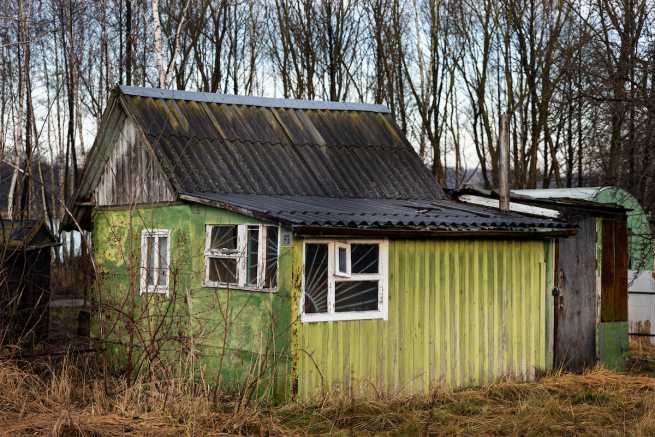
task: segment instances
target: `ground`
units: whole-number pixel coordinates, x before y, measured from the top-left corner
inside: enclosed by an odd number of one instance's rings
[[[48,363],[0,363],[0,432],[9,435],[94,435],[103,436],[126,435],[287,435],[310,434],[366,435],[655,435],[655,348],[636,345],[628,359],[626,373],[620,375],[598,367],[580,375],[557,373],[542,376],[537,382],[521,383],[506,381],[480,388],[451,392],[435,391],[431,396],[408,398],[381,398],[367,401],[356,399],[328,399],[321,403],[306,405],[266,406],[234,397],[224,397],[197,382],[192,384],[181,378],[127,385],[118,377],[101,378],[96,366],[92,375],[89,359],[66,359]]]

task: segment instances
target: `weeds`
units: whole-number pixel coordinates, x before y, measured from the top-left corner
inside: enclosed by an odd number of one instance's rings
[[[286,435],[334,433],[345,435],[381,434],[385,435],[428,434],[485,435],[621,435],[652,435],[655,431],[655,378],[617,374],[598,367],[582,375],[562,374],[544,376],[535,383],[502,382],[482,388],[452,392],[436,391],[429,396],[385,398],[366,400],[347,398],[325,399],[322,403],[275,406],[254,403],[246,408],[239,408],[239,399],[222,396],[220,402],[215,402],[212,387],[179,379],[128,384],[121,377],[109,380],[109,393],[105,391],[104,382],[94,374],[92,363],[88,359],[75,362],[68,358],[57,363],[33,364],[4,362],[0,364],[0,431],[8,435],[43,435],[66,436],[88,435],[111,436],[126,435]]]

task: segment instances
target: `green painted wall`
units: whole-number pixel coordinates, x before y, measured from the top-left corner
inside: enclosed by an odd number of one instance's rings
[[[624,370],[625,355],[629,348],[628,331],[629,322],[606,322],[600,323],[598,332],[600,359],[604,366],[611,370],[620,371]]]
[[[254,219],[204,206],[178,204],[124,209],[98,209],[94,214],[93,244],[96,262],[103,275],[98,285],[105,309],[94,325],[94,333],[110,339],[107,356],[115,369],[124,373],[130,348],[134,351],[133,362],[142,371],[157,365],[157,360],[142,360],[145,351],[157,344],[156,357],[175,363],[180,373],[221,383],[224,389],[240,389],[256,379],[250,378],[261,371],[262,377],[250,388],[258,393],[283,400],[297,391],[299,399],[308,399],[328,391],[353,389],[370,394],[373,390],[411,393],[426,392],[438,384],[450,387],[485,384],[507,375],[530,380],[538,370],[550,368],[552,361],[552,243],[540,241],[471,240],[391,240],[389,248],[389,321],[373,320],[301,324],[296,319],[300,295],[302,240],[297,238],[293,247],[280,247],[280,273],[277,293],[203,288],[205,224],[256,223]],[[171,295],[139,294],[140,233],[143,227],[171,230]],[[130,336],[129,318],[138,321]]]
[[[618,187],[604,187],[599,190],[594,199],[595,200],[602,203],[611,203],[620,205],[628,209],[628,228],[630,244],[630,269],[642,271],[647,270],[653,270],[653,251],[651,241],[651,230],[647,214],[641,206],[636,198],[626,191]]]
[[[552,344],[552,321],[547,321],[553,306],[545,275],[553,250],[541,241],[464,240],[391,240],[389,250],[389,319],[301,324],[294,316],[293,370],[300,399],[309,399],[331,392],[370,394],[382,392],[401,393],[426,393],[437,385],[456,387],[485,384],[508,375],[524,380],[533,378],[538,370],[550,367]],[[302,243],[297,240],[294,246],[294,301],[292,311],[297,312],[300,295]]]
[[[257,223],[257,220],[218,209],[197,205],[177,204],[125,209],[97,209],[94,214],[93,244],[96,263],[103,274],[98,287],[105,309],[99,323],[94,323],[94,334],[111,337],[107,355],[114,368],[124,372],[130,349],[136,351],[135,368],[139,365],[143,350],[150,350],[151,355],[174,360],[181,372],[189,371],[209,381],[220,381],[225,389],[238,389],[254,380],[251,376],[260,373],[264,375],[251,389],[281,397],[288,393],[290,315],[291,247],[280,247],[278,291],[274,293],[208,288],[203,287],[205,224],[226,224]],[[139,294],[140,233],[144,229],[169,229],[171,233],[171,256],[170,295]],[[137,321],[131,336],[129,319]],[[143,365],[155,365],[157,360],[143,360]]]
[[[596,272],[597,298],[601,300],[598,304],[598,311],[596,335],[596,343],[597,359],[602,365],[611,370],[622,371],[624,367],[625,354],[628,350],[629,342],[629,323],[625,321],[601,322],[601,304],[603,298],[602,287],[603,232],[603,218],[596,218],[597,237],[596,244]],[[641,260],[646,259],[641,251],[638,255]]]

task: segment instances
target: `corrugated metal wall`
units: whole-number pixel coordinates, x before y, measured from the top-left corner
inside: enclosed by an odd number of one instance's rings
[[[296,324],[294,347],[294,368],[297,376],[299,399],[306,399],[318,396],[327,391],[341,390],[347,393],[352,386],[355,392],[392,392],[417,393],[426,392],[438,384],[454,387],[483,384],[506,375],[527,379],[534,377],[536,369],[546,368],[547,318],[546,265],[544,241],[454,240],[391,240],[389,251],[389,317],[388,321],[376,320]],[[302,243],[296,242],[294,260],[301,259]],[[294,269],[297,290],[299,267],[297,260]]]

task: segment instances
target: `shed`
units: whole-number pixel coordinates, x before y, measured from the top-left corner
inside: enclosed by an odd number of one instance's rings
[[[0,338],[4,338],[7,344],[19,342],[23,345],[42,341],[48,336],[48,306],[50,295],[50,273],[52,248],[59,243],[43,221],[31,220],[14,220],[0,219]]]
[[[96,335],[102,327],[107,356],[114,365],[133,370],[135,356],[149,363],[172,358],[178,363],[191,363],[204,377],[228,386],[268,393],[284,399],[310,399],[330,393],[427,393],[436,386],[457,387],[487,383],[509,376],[525,380],[552,366],[552,287],[555,238],[576,232],[569,222],[456,202],[445,194],[396,125],[387,107],[376,105],[259,98],[119,86],[113,90],[71,210],[79,224],[92,231],[94,256],[103,280],[98,285]],[[119,306],[130,302],[130,316]]]
[[[514,193],[540,199],[547,199],[551,198],[583,200],[605,204],[615,205],[625,208],[627,213],[627,219],[629,251],[629,269],[638,272],[653,271],[653,261],[652,233],[650,225],[649,216],[634,196],[620,187],[612,186],[603,186],[601,187],[559,188],[551,189],[513,190]]]
[[[568,190],[513,190],[511,196],[510,208],[535,215],[564,219],[577,226],[577,234],[558,238],[555,250],[555,269],[554,292],[556,300],[554,318],[554,366],[571,371],[581,371],[601,361],[605,366],[619,370],[623,368],[623,358],[628,346],[628,242],[627,223],[629,211],[615,204],[605,204],[578,197],[557,197],[555,193],[569,194]],[[458,192],[458,199],[472,204],[493,205],[498,203],[498,196],[496,192],[471,187]],[[550,196],[542,196],[544,192],[550,192]]]
[[[621,206],[627,210],[627,220],[628,240],[627,249],[629,253],[628,292],[628,310],[629,330],[631,337],[642,340],[650,338],[650,342],[655,344],[655,282],[653,278],[653,236],[650,223],[649,216],[634,196],[620,187],[609,186],[601,187],[558,189],[526,190],[517,190],[517,192],[540,198],[565,197],[573,199],[580,199]]]

